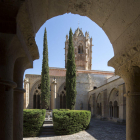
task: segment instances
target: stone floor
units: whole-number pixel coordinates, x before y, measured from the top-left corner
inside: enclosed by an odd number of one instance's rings
[[[97,120],[98,119],[91,119],[90,126],[88,130],[82,131],[75,134],[69,135],[60,136],[44,137],[39,137],[27,138],[23,138],[23,140],[126,140],[126,129],[125,125],[118,124],[113,122]]]

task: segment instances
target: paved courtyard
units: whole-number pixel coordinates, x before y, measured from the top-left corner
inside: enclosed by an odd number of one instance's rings
[[[126,140],[126,129],[125,125],[118,124],[113,122],[97,120],[98,119],[91,119],[90,126],[88,130],[82,131],[78,133],[70,135],[60,136],[43,137],[39,137],[25,138],[22,140]]]

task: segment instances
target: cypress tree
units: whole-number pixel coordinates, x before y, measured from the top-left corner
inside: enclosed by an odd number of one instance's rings
[[[70,27],[69,36],[69,45],[67,57],[67,63],[66,78],[66,100],[67,108],[70,109],[74,110],[75,105],[76,101],[76,92],[77,94],[76,89],[76,73],[75,58],[74,49],[72,37],[72,30]]]
[[[46,27],[45,30],[44,34],[43,49],[43,55],[42,66],[41,81],[41,107],[44,109],[48,109],[48,108],[50,105],[50,85],[49,72],[48,57],[48,49],[47,36]]]

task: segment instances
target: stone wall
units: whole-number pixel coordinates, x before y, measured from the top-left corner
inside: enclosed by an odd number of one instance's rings
[[[120,121],[124,121],[126,118],[126,100],[124,96],[125,92],[125,84],[123,79],[119,77],[117,79],[115,75],[114,79],[112,76],[112,82],[111,80],[107,83],[101,86],[96,89],[92,90],[88,92],[88,102],[91,108],[92,114],[92,116],[94,116],[98,118],[105,118],[109,120],[116,121],[114,122]],[[114,117],[114,115],[113,113],[113,117],[110,116],[110,103],[112,102],[113,107],[114,105],[115,100],[117,103],[118,108],[119,106],[118,117]],[[102,111],[100,115],[98,112],[98,103],[101,103],[101,107]],[[99,101],[99,97],[98,99],[99,94],[101,97],[101,101]],[[112,112],[114,113],[114,111]]]
[[[105,84],[108,77],[110,77],[114,74],[110,72],[99,71],[95,71],[89,70],[90,71],[84,70],[81,70],[77,71],[77,73],[76,88],[77,92],[75,109],[88,109],[88,92],[92,90],[94,87],[98,87],[102,84],[104,83]],[[25,75],[24,86],[25,90],[26,88],[26,93],[24,93],[24,108],[33,108],[33,96],[35,92],[35,90],[37,90],[41,93],[40,89],[38,89],[38,87],[41,83],[41,75],[27,74]],[[56,108],[60,108],[60,95],[61,93],[64,89],[66,77],[61,75],[65,75],[66,71],[66,69],[60,68],[50,68],[50,90],[51,88],[51,84],[53,88],[53,80],[56,79],[56,87],[55,91],[56,97]],[[54,92],[52,88],[51,93],[53,97]],[[52,100],[54,101],[53,98]]]

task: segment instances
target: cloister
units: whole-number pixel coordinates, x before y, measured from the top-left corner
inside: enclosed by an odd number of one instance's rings
[[[0,100],[0,140],[23,140],[23,94],[25,91],[23,88],[23,75],[25,70],[33,67],[33,61],[39,58],[38,49],[35,40],[35,36],[37,32],[44,22],[49,19],[56,16],[71,12],[71,13],[89,17],[93,21],[101,27],[104,31],[112,44],[114,51],[114,57],[108,61],[108,65],[115,68],[115,74],[120,76],[124,79],[126,87],[126,138],[128,140],[139,140],[140,138],[139,132],[140,128],[140,118],[139,120],[140,112],[140,51],[140,1],[138,0],[77,0],[7,0],[1,0],[0,3],[0,93]]]

